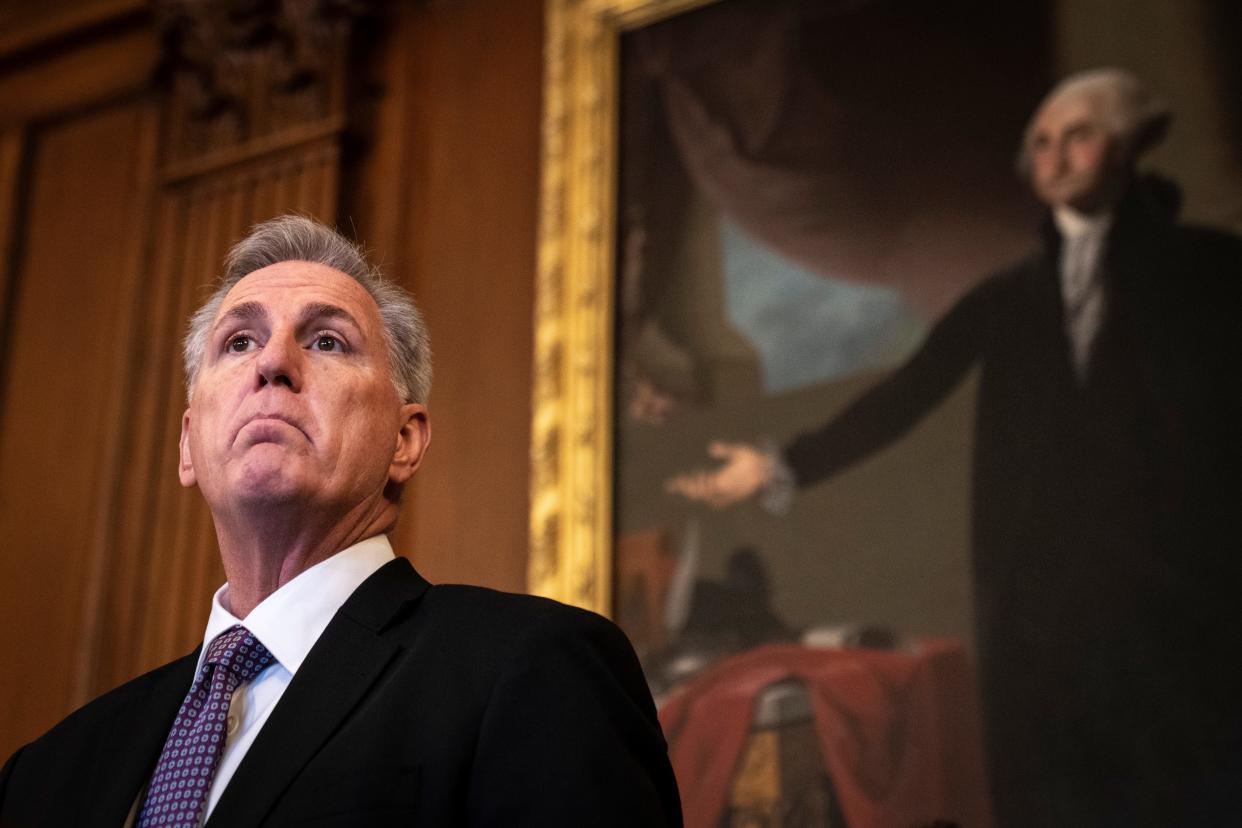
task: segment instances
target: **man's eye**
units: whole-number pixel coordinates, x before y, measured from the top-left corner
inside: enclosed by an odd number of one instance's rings
[[[329,335],[321,335],[316,339],[314,347],[318,350],[330,352],[343,350],[343,345],[336,337]]]
[[[232,352],[241,353],[249,350],[252,341],[250,337],[246,336],[236,336],[227,341],[226,348]]]
[[[1070,129],[1067,136],[1070,141],[1081,143],[1093,139],[1096,135],[1097,131],[1094,125],[1090,124],[1083,124]]]

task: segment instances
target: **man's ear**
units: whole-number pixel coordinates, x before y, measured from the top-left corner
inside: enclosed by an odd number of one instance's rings
[[[429,444],[431,435],[429,421],[425,405],[414,403],[401,406],[401,426],[397,435],[395,451],[389,469],[389,482],[399,485],[403,484],[411,478],[419,467]]]
[[[181,425],[181,431],[179,443],[179,476],[181,484],[185,487],[192,487],[196,485],[196,477],[189,442],[190,412],[188,408],[183,414]]]

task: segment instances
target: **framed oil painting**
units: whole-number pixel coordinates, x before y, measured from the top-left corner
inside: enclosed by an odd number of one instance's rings
[[[1242,277],[1242,16],[1230,2],[1054,0],[1004,5],[975,0],[549,0],[532,459],[530,588],[610,615],[633,641],[659,708],[689,824],[851,826],[1165,824],[1213,813],[1239,772],[1242,720],[1222,702],[1242,680],[1220,661],[1238,626],[1229,608],[1240,584],[1239,460],[1236,321]],[[1066,149],[1098,127],[1095,157]]]

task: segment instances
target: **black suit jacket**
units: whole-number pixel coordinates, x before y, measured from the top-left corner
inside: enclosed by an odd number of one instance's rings
[[[211,815],[209,826],[516,825],[668,825],[681,823],[678,794],[652,701],[633,652],[621,631],[602,617],[547,600],[464,586],[431,586],[400,558],[382,567],[356,590],[322,634],[250,748]],[[130,682],[92,702],[13,756],[0,774],[0,826],[120,826],[152,772],[171,723],[191,683],[197,651]]]

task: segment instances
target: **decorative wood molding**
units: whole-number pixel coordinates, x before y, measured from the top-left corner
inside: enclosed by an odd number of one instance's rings
[[[252,0],[156,0],[164,51],[162,72],[171,86],[165,121],[164,150],[165,178],[185,177],[185,169],[201,166],[204,158],[228,164],[264,152],[301,131],[343,130],[346,110],[346,86],[351,34],[357,20],[377,14],[381,0],[285,0],[257,3]]]
[[[543,146],[534,349],[529,591],[608,614],[612,603],[613,426],[613,330],[615,275],[615,212],[618,120],[619,34],[712,2],[708,0],[547,0],[546,15]]]
[[[150,12],[148,0],[61,0],[61,2],[22,3],[14,2],[0,4],[0,59],[7,59],[37,50],[44,51],[95,28],[114,25],[120,22],[145,18]]]
[[[149,89],[154,69],[159,59],[159,49],[153,32],[145,27],[135,26],[92,39],[75,48],[56,51],[37,60],[19,61],[0,70],[0,130],[75,116],[83,110],[113,102],[123,97],[145,94]]]
[[[346,119],[343,114],[339,114],[303,125],[291,126],[282,131],[259,137],[242,144],[225,147],[179,163],[165,165],[161,172],[162,182],[167,185],[202,176],[221,169],[235,167],[249,162],[283,154],[320,140],[336,138],[346,129]]]

